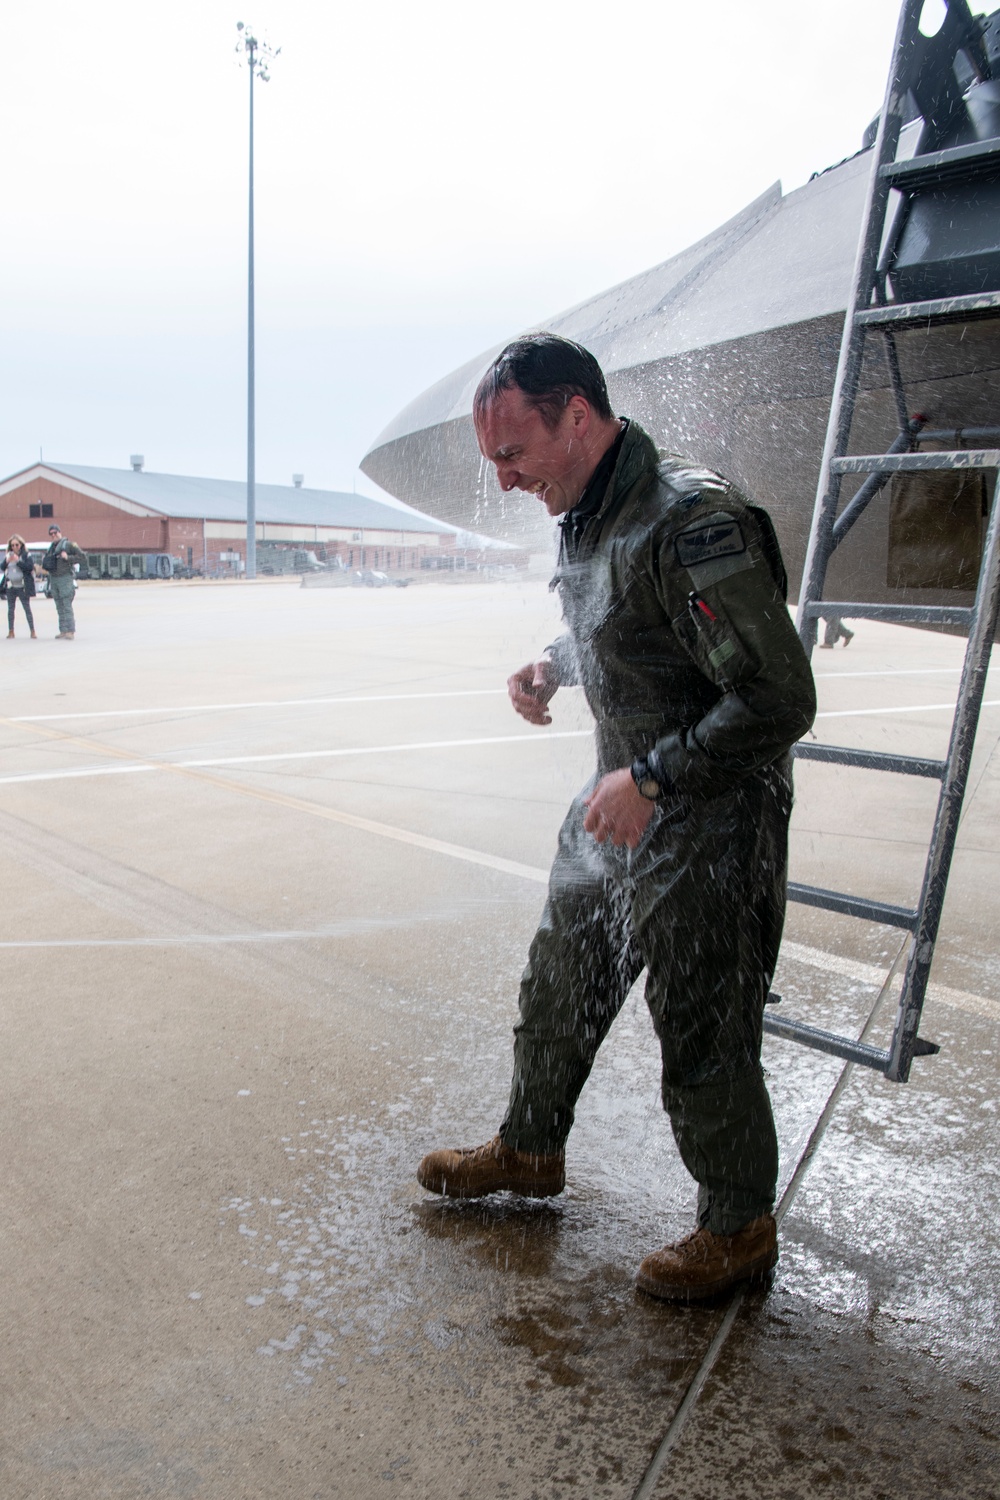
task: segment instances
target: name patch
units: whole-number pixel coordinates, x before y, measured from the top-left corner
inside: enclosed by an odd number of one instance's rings
[[[675,539],[675,549],[678,562],[686,570],[720,559],[741,555],[746,551],[746,544],[739,522],[732,517],[720,515],[708,519],[679,533]]]

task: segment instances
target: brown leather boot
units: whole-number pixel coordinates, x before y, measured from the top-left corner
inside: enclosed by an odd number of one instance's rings
[[[518,1151],[505,1145],[499,1136],[481,1147],[435,1151],[424,1157],[417,1170],[418,1181],[427,1190],[460,1199],[478,1198],[499,1191],[508,1191],[530,1197],[550,1197],[562,1192],[565,1184],[565,1153],[542,1155]]]
[[[13,629],[9,630],[7,635],[7,639],[11,639],[15,638],[15,634]]]
[[[637,1287],[646,1293],[661,1300],[690,1302],[715,1297],[741,1282],[761,1280],[778,1262],[777,1231],[774,1216],[767,1214],[752,1221],[733,1235],[719,1235],[703,1227],[678,1242],[648,1256],[642,1261],[637,1276]]]

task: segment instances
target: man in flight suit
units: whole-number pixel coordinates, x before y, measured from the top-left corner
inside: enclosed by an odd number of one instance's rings
[[[480,382],[473,409],[480,450],[494,463],[501,489],[533,492],[562,526],[556,585],[569,632],[508,680],[513,707],[532,724],[549,724],[548,703],[560,685],[581,684],[596,721],[597,773],[569,810],[560,833],[547,901],[523,977],[509,1108],[496,1138],[478,1149],[435,1151],[421,1162],[417,1178],[429,1190],[467,1199],[504,1189],[531,1196],[553,1196],[565,1186],[564,1149],[578,1098],[600,1046],[642,967],[647,969],[646,997],[662,1050],[662,1096],[682,1159],[698,1185],[698,1229],[645,1259],[636,1278],[641,1289],[664,1299],[697,1300],[767,1274],[778,1258],[774,1203],[778,1161],[776,1135],[760,1061],[763,1010],[777,958],[786,900],[787,830],[791,807],[790,748],[812,725],[816,701],[810,668],[784,604],[785,576],[771,520],[720,476],[676,458],[663,459],[638,424],[613,417],[601,368],[587,350],[555,335],[538,333],[509,344]]]
[[[49,578],[49,590],[56,603],[59,629],[56,639],[75,640],[75,617],[73,604],[76,587],[73,566],[85,560],[85,555],[76,543],[64,537],[58,525],[54,523],[49,527],[50,544],[42,560],[42,566]]]

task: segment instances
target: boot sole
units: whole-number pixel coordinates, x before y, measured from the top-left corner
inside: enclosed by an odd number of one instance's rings
[[[548,1183],[507,1178],[504,1181],[480,1186],[467,1185],[441,1177],[424,1179],[418,1172],[418,1181],[425,1190],[455,1199],[470,1200],[484,1197],[499,1192],[510,1192],[516,1195],[533,1198],[545,1198],[555,1196],[564,1191],[565,1181]]]
[[[707,1284],[696,1286],[679,1286],[637,1273],[636,1287],[645,1294],[658,1300],[685,1303],[710,1300],[723,1294],[744,1283],[751,1285],[766,1282],[778,1262],[778,1251],[760,1257],[736,1273]]]

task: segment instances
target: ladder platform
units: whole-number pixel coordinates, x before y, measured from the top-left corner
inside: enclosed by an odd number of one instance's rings
[[[941,780],[946,773],[946,762],[910,756],[898,755],[880,751],[857,749],[825,744],[800,741],[792,749],[793,756],[798,759],[845,765],[865,769],[873,769]]]
[[[971,628],[974,612],[971,608],[954,606],[875,604],[852,601],[836,601],[828,600],[802,604],[800,608],[804,619],[820,619],[829,616],[838,616],[843,619],[864,619],[897,624],[931,624],[957,626],[966,630]]]
[[[939,186],[950,181],[1000,176],[1000,138],[996,137],[885,164],[878,170],[881,179],[902,192]]]
[[[789,900],[874,922],[914,931],[919,914],[916,910],[870,899],[810,886],[795,882],[788,882],[787,895]]]
[[[915,326],[932,322],[956,322],[994,315],[1000,312],[1000,290],[908,303],[891,304],[863,309],[855,314],[855,324],[866,327],[879,326],[894,328]]]
[[[889,454],[854,455],[833,458],[830,465],[831,472],[836,475],[875,473],[912,473],[972,469],[1000,469],[1000,449],[981,449],[955,450],[947,452],[924,452]]]

